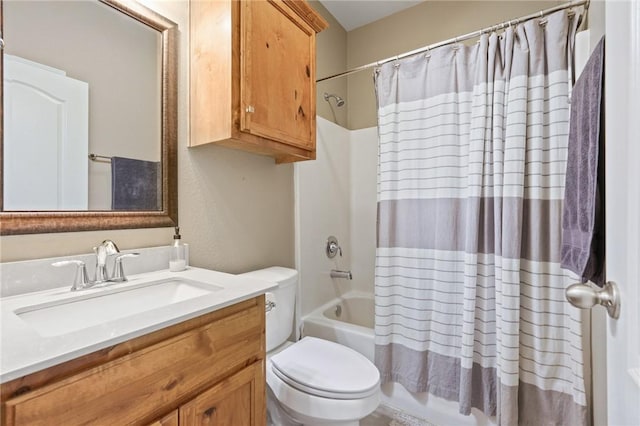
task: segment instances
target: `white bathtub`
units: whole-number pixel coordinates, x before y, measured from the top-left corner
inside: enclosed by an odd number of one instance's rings
[[[339,343],[349,347],[361,353],[373,362],[374,354],[374,298],[372,294],[368,293],[352,291],[318,308],[303,318],[303,335],[321,338]],[[464,426],[482,426],[495,425],[495,418],[489,418],[476,409],[472,409],[472,414],[468,416],[459,415],[457,403],[438,398],[426,393],[413,394],[405,390],[401,385],[394,383],[388,383],[382,386],[382,403],[401,410],[413,416],[422,418],[435,425],[445,426],[449,425]]]
[[[372,294],[353,291],[318,308],[303,318],[303,335],[321,338],[339,343],[349,347],[361,353],[373,362],[374,352],[374,334],[373,330],[374,312],[374,299]]]

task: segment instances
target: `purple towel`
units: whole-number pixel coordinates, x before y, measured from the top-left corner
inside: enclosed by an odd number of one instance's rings
[[[161,170],[159,162],[146,161],[119,157],[112,157],[111,161],[112,175],[112,210],[161,210]]]
[[[604,36],[595,48],[575,86],[572,93],[565,195],[562,224],[561,266],[579,275],[584,283],[589,280],[602,287],[605,283],[604,258],[605,251],[604,224],[604,149],[603,108]]]

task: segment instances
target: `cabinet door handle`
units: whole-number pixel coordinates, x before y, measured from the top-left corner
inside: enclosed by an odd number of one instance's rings
[[[254,113],[255,111],[255,110],[254,106],[250,105],[246,107],[245,111],[248,113]]]

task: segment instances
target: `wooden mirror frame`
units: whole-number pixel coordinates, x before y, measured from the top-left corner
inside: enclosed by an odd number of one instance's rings
[[[3,82],[0,86],[0,235],[8,235],[99,230],[168,227],[176,226],[178,218],[177,195],[177,70],[178,63],[177,46],[177,24],[138,3],[120,0],[98,0],[160,32],[162,48],[161,138],[162,148],[161,152],[162,170],[162,209],[158,211],[73,211],[3,212],[3,167],[2,154],[4,140],[3,105]],[[0,0],[0,31],[2,31],[3,8]],[[3,77],[3,55],[0,55],[0,77]]]

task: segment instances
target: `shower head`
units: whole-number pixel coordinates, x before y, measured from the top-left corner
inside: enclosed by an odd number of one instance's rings
[[[342,107],[345,103],[344,99],[339,96],[333,94],[329,94],[325,92],[324,95],[324,100],[328,102],[330,98],[334,98],[336,101],[336,106],[338,107]]]

